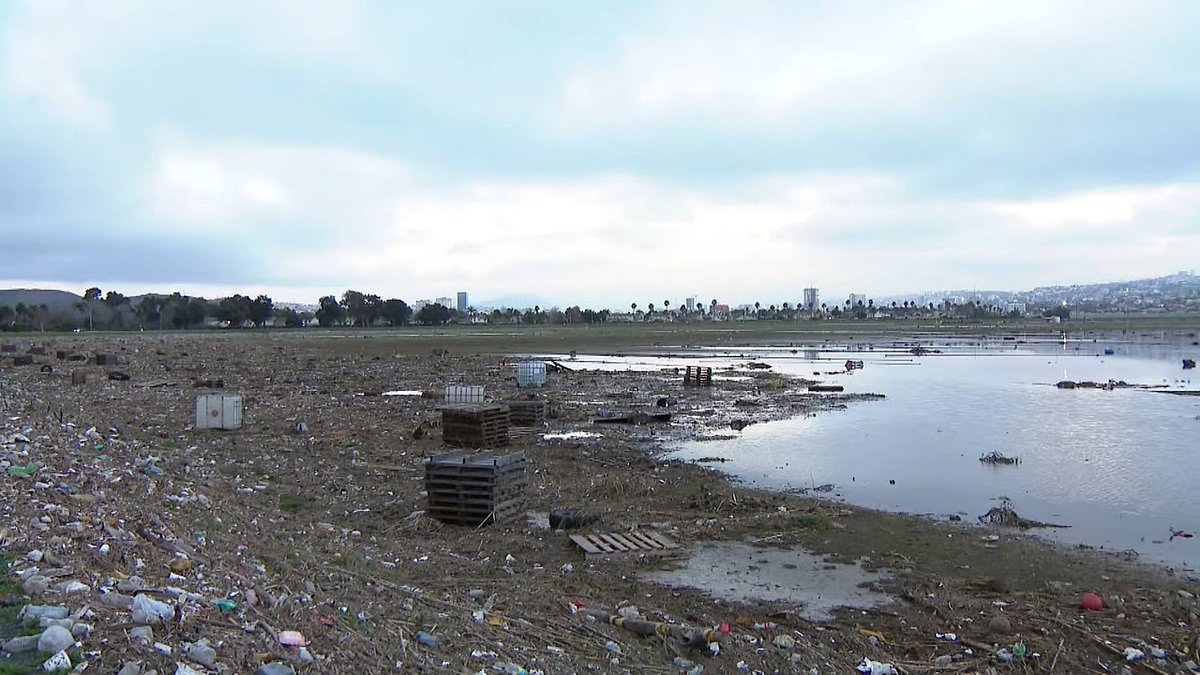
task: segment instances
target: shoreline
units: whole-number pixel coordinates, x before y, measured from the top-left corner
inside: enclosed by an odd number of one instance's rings
[[[443,450],[433,401],[377,393],[478,381],[498,397],[519,395],[499,357],[379,349],[372,339],[332,352],[306,340],[252,339],[232,344],[199,336],[144,336],[45,341],[51,347],[116,354],[129,382],[103,380],[73,387],[66,364],[48,376],[27,367],[0,367],[0,379],[32,397],[5,430],[33,426],[27,456],[44,464],[35,476],[2,484],[11,524],[4,543],[17,571],[47,568],[27,555],[41,549],[92,591],[81,597],[50,589],[36,601],[94,608],[93,632],[81,642],[106,673],[133,659],[168,670],[175,660],[129,640],[127,612],[97,603],[96,591],[134,572],[153,588],[178,587],[204,597],[184,608],[182,621],[155,629],[155,638],[177,650],[203,636],[218,646],[218,661],[250,673],[265,653],[302,671],[346,673],[403,665],[402,672],[485,670],[502,661],[549,673],[600,671],[679,672],[672,659],[684,658],[712,672],[736,672],[739,660],[765,672],[846,673],[865,657],[924,673],[943,655],[960,670],[1001,664],[994,651],[1020,640],[1067,672],[1080,672],[1101,659],[1118,669],[1123,660],[1091,637],[1105,636],[1124,646],[1133,635],[1180,651],[1197,625],[1197,584],[1131,563],[1053,547],[998,529],[999,541],[982,541],[979,529],[746,487],[710,467],[651,456],[654,425],[604,425],[599,439],[540,440],[540,435],[519,435],[510,446],[529,457],[526,511],[579,507],[598,515],[600,532],[661,532],[689,551],[711,542],[756,540],[776,550],[799,546],[835,560],[889,568],[893,579],[877,584],[894,602],[875,611],[841,610],[823,625],[800,618],[783,602],[721,602],[697,590],[642,582],[640,574],[668,565],[654,558],[586,559],[566,536],[519,520],[477,529],[443,525],[424,514],[421,458]],[[675,384],[674,374],[623,372],[557,374],[540,393],[557,401],[559,412],[543,432],[575,432],[600,405],[633,409]],[[572,602],[611,612],[632,604],[649,619],[694,627],[731,626],[718,655],[668,645],[572,614]],[[246,398],[247,426],[235,433],[190,430],[195,380],[217,379]],[[776,376],[758,376],[680,395],[679,406],[694,406],[696,429],[747,414],[733,404]],[[314,664],[276,641],[280,630],[302,630]],[[1096,613],[1078,611],[1080,592],[1102,593],[1112,608]],[[771,572],[744,560],[738,576],[769,579]],[[438,637],[437,648],[417,644],[417,630]],[[934,638],[948,630],[963,636],[956,644]],[[166,564],[179,558],[193,561],[175,573]],[[234,601],[231,611],[213,608],[217,598]],[[24,526],[46,515],[46,530]],[[804,400],[786,384],[783,396]],[[106,542],[114,555],[95,553]]]

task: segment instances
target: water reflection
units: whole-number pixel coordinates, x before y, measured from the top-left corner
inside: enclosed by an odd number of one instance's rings
[[[1121,550],[1133,548],[1152,559],[1188,566],[1200,566],[1200,544],[1197,539],[1168,541],[1169,527],[1200,530],[1200,496],[1192,469],[1200,443],[1200,398],[1175,396],[1138,389],[1057,389],[1052,384],[1064,379],[1106,382],[1110,379],[1182,389],[1200,389],[1194,371],[1182,371],[1181,358],[1190,345],[1152,336],[1140,342],[1118,339],[1061,343],[1054,340],[924,340],[920,344],[941,354],[913,356],[912,341],[875,340],[817,350],[770,347],[755,348],[755,356],[782,372],[803,375],[832,370],[829,361],[853,357],[865,361],[865,369],[821,378],[850,392],[884,392],[885,401],[853,405],[843,412],[751,426],[733,440],[681,444],[678,453],[684,457],[719,456],[730,459],[721,468],[753,483],[782,490],[833,482],[842,498],[864,505],[909,512],[974,516],[984,513],[999,496],[1008,496],[1025,517],[1068,524],[1073,527],[1045,534],[1059,540]],[[979,455],[993,451],[1022,457],[1019,466],[991,466],[978,462]]]

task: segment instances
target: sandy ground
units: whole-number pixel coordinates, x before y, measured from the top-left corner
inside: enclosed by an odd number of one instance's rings
[[[31,476],[4,475],[2,547],[12,573],[3,587],[0,639],[41,630],[15,617],[27,602],[67,607],[83,624],[76,656],[103,673],[140,660],[143,671],[176,672],[178,661],[206,670],[184,653],[201,638],[216,651],[209,672],[252,672],[266,661],[285,662],[301,672],[678,672],[848,673],[866,656],[908,672],[1123,672],[1126,647],[1143,650],[1147,659],[1128,663],[1134,671],[1182,673],[1200,648],[1199,585],[1134,561],[1053,546],[1015,531],[875,512],[804,495],[771,494],[734,485],[709,466],[665,460],[656,451],[666,439],[732,431],[731,421],[757,422],[800,414],[838,414],[837,408],[872,401],[807,391],[807,383],[744,367],[712,388],[684,387],[677,372],[553,372],[539,394],[555,412],[543,429],[515,434],[507,452],[525,451],[528,459],[525,510],[536,515],[567,506],[598,516],[583,532],[657,532],[681,544],[682,558],[643,556],[589,559],[562,531],[546,530],[538,516],[475,528],[442,524],[425,514],[424,458],[444,451],[436,398],[382,395],[395,390],[437,391],[449,384],[482,384],[494,400],[519,396],[510,357],[403,348],[378,340],[319,341],[276,336],[141,335],[19,342],[47,348],[30,366],[0,365],[1,456],[8,467],[35,466]],[[194,399],[213,385],[244,396],[246,425],[238,431],[194,430]],[[716,628],[720,651],[589,619],[591,609],[692,628]],[[880,572],[866,584],[888,601],[872,608],[835,610],[821,622],[806,618],[825,596],[860,591],[843,562]],[[170,605],[174,613],[140,644],[126,599],[140,592]],[[592,425],[600,410],[673,413],[671,424]],[[652,582],[650,574],[683,568],[676,576],[726,594]],[[117,365],[100,366],[56,358],[57,352],[116,355]],[[1080,595],[1090,590],[1105,598],[1103,611],[1080,610]],[[48,656],[23,654],[0,661],[15,672]],[[306,650],[280,645],[283,630],[302,632]],[[743,598],[739,589],[775,589],[769,601]],[[73,371],[99,372],[103,379],[72,385]],[[598,436],[544,440],[542,434],[575,431]],[[1021,642],[1026,652],[1010,661],[997,651]],[[709,566],[685,568],[688,551]],[[127,382],[106,379],[112,369],[129,375]],[[654,406],[663,395],[675,399],[668,409]],[[417,632],[436,638],[436,645],[422,644]]]

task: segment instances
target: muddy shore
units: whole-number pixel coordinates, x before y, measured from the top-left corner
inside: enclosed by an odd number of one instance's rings
[[[723,672],[848,673],[866,656],[908,672],[1121,672],[1126,646],[1146,653],[1134,670],[1181,673],[1200,647],[1200,586],[1164,570],[1092,551],[1067,550],[1015,531],[876,512],[803,495],[774,494],[735,485],[709,466],[665,460],[655,452],[664,439],[731,433],[737,425],[805,414],[837,414],[840,406],[873,404],[861,397],[809,392],[807,383],[743,365],[710,388],[684,387],[677,372],[552,372],[538,394],[552,403],[545,428],[514,434],[510,447],[528,457],[525,510],[537,514],[568,506],[598,516],[584,531],[660,533],[692,552],[714,543],[753,544],[765,554],[728,561],[731,576],[769,580],[801,565],[779,557],[802,547],[835,564],[855,562],[884,574],[870,585],[889,601],[871,609],[841,609],[819,622],[806,618],[802,601],[726,601],[693,589],[650,582],[647,575],[682,563],[648,555],[589,560],[564,532],[544,529],[538,517],[478,528],[446,525],[425,515],[424,458],[444,451],[435,398],[384,395],[394,391],[438,391],[450,384],[481,384],[496,401],[520,395],[509,356],[390,348],[385,341],[347,339],[340,344],[278,336],[139,335],[107,338],[22,340],[19,353],[45,348],[29,365],[0,365],[2,453],[6,468],[36,465],[29,475],[4,475],[2,548],[10,563],[0,640],[35,630],[11,611],[29,603],[87,610],[77,652],[102,673],[139,660],[144,672],[175,673],[185,647],[203,639],[215,650],[212,672],[251,672],[271,660],[304,672],[496,672],[503,663],[544,672]],[[586,619],[580,608],[639,614],[651,621],[705,628],[729,625],[717,653]],[[246,424],[238,431],[194,430],[194,397],[217,386],[244,396]],[[129,610],[101,591],[121,587],[167,602],[174,610],[146,645],[138,642]],[[671,412],[670,424],[591,424],[598,412]],[[1080,609],[1080,595],[1091,590],[1108,605],[1099,613]],[[280,632],[301,631],[307,652],[280,644]],[[40,666],[41,655],[17,654],[0,664]],[[996,652],[1021,642],[1027,655],[1008,661]],[[98,378],[74,385],[73,372],[97,372]],[[90,357],[91,363],[57,358],[58,351]],[[96,354],[116,357],[113,365],[94,365]],[[25,582],[36,575],[49,580],[45,590]],[[580,430],[596,436],[543,439]],[[417,632],[435,637],[436,645],[421,644]]]

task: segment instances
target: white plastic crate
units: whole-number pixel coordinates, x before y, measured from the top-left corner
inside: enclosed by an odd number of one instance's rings
[[[516,369],[516,376],[518,387],[540,387],[544,385],[546,381],[546,364],[542,361],[529,361],[518,363]]]
[[[448,385],[445,391],[445,403],[484,403],[484,387],[480,385]]]
[[[231,394],[207,394],[196,397],[196,429],[220,429],[229,430],[238,429],[242,426],[243,416],[243,400],[241,395]]]

